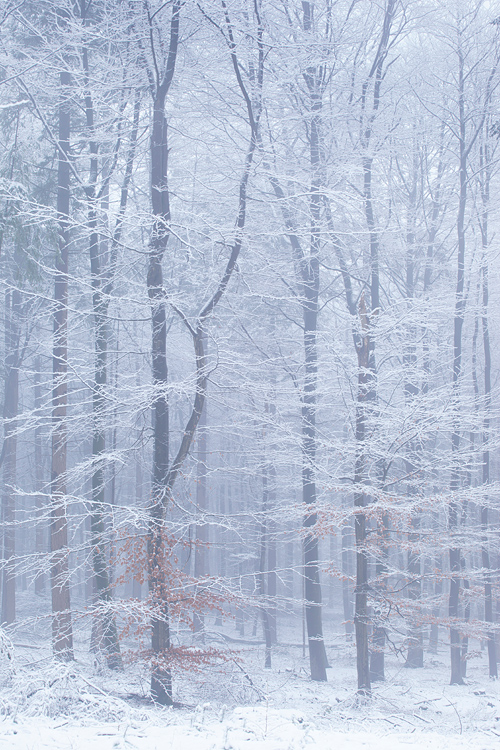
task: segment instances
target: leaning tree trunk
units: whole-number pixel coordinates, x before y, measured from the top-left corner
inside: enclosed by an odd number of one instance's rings
[[[246,105],[251,134],[238,193],[238,207],[234,239],[226,265],[214,292],[197,316],[193,326],[179,307],[174,308],[192,336],[196,367],[196,382],[193,406],[183,432],[177,453],[169,466],[169,418],[167,397],[166,314],[163,281],[162,262],[169,239],[170,211],[167,171],[168,147],[165,101],[174,74],[179,35],[179,19],[182,0],[173,0],[169,50],[165,72],[162,78],[157,80],[153,105],[153,122],[151,140],[151,193],[154,222],[149,248],[147,284],[151,310],[152,330],[152,362],[154,394],[153,405],[153,475],[147,544],[148,558],[148,579],[153,608],[151,625],[152,639],[152,660],[151,693],[154,700],[164,705],[172,705],[172,678],[168,659],[171,646],[169,625],[168,584],[165,567],[164,518],[177,476],[188,454],[202,414],[207,390],[207,365],[204,344],[206,323],[225,292],[235,270],[242,246],[247,210],[247,188],[258,138],[264,63],[263,28],[256,3],[254,11],[258,24],[256,39],[258,54],[258,66],[254,81],[257,92],[252,102],[242,78],[242,69],[237,57],[237,47],[226,3],[222,0],[228,44],[233,68]]]

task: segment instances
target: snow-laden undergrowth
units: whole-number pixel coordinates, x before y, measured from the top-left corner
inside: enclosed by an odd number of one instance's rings
[[[488,679],[486,655],[479,647],[468,667],[467,686],[448,686],[448,653],[444,642],[438,655],[426,654],[425,669],[408,671],[395,654],[387,656],[387,681],[375,685],[372,699],[366,703],[356,699],[355,648],[340,635],[330,635],[328,684],[310,682],[308,664],[295,637],[283,627],[281,633],[282,644],[274,649],[272,670],[263,669],[263,645],[258,641],[241,643],[238,658],[193,675],[178,675],[175,681],[176,707],[168,709],[160,708],[149,701],[147,671],[141,664],[128,664],[123,672],[112,673],[88,650],[88,633],[81,631],[76,640],[76,661],[68,664],[53,661],[46,639],[39,630],[14,632],[12,639],[0,632],[0,747],[15,750],[63,749],[80,750],[121,748],[135,750],[297,750],[304,747],[336,750],[426,748],[430,750],[496,750],[500,745],[500,685]]]

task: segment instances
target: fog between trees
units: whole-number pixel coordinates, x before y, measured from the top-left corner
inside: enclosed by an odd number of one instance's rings
[[[313,682],[336,678],[329,633],[354,642],[359,696],[369,701],[373,682],[384,680],[386,653],[396,654],[406,668],[422,668],[429,654],[449,647],[452,684],[463,684],[469,659],[484,649],[484,673],[497,676],[499,475],[498,452],[498,149],[500,130],[500,17],[492,2],[280,0],[3,2],[0,18],[0,240],[3,290],[2,623],[8,635],[41,621],[57,660],[74,659],[74,632],[83,632],[93,653],[113,670],[127,669],[131,657],[148,665],[152,699],[165,706],[174,702],[175,680],[227,656],[227,646],[264,640],[265,668],[274,669],[277,645],[303,638]]]

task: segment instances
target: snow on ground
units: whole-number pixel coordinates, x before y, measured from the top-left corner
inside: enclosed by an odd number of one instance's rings
[[[0,746],[16,749],[67,748],[73,750],[110,750],[118,748],[139,748],[143,750],[241,750],[289,750],[297,748],[320,748],[324,750],[356,750],[366,748],[373,750],[401,750],[412,748],[421,748],[425,750],[480,748],[498,750],[498,740],[493,741],[487,738],[471,740],[467,738],[446,737],[432,732],[401,733],[328,730],[309,728],[299,729],[289,717],[275,715],[276,721],[266,720],[261,716],[258,722],[238,722],[242,717],[238,714],[226,724],[212,725],[191,729],[175,724],[160,726],[144,726],[133,724],[98,725],[94,727],[58,727],[32,724],[13,731],[7,730],[0,737]]]
[[[323,750],[399,750],[415,748],[438,750],[500,750],[500,683],[487,679],[487,652],[478,650],[468,664],[467,686],[449,686],[449,655],[444,642],[437,656],[426,653],[424,670],[404,670],[401,657],[392,654],[387,657],[386,682],[375,684],[372,701],[360,705],[356,700],[355,645],[346,643],[340,632],[328,634],[330,665],[327,684],[312,683],[308,676],[308,662],[297,639],[297,628],[281,627],[282,644],[273,653],[273,670],[263,670],[263,646],[257,642],[239,644],[239,661],[230,661],[194,675],[178,675],[175,680],[176,708],[164,709],[152,705],[147,696],[148,683],[146,670],[138,665],[128,666],[123,673],[114,674],[95,661],[88,651],[88,631],[76,633],[76,662],[66,665],[52,661],[47,644],[47,622],[14,634],[14,650],[4,649],[0,656],[0,748],[7,750],[235,750],[293,750],[319,748]],[[236,638],[231,622],[224,631]]]

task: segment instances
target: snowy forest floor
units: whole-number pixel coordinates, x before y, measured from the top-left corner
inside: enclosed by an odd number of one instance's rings
[[[280,622],[280,645],[274,649],[272,670],[264,670],[264,646],[250,635],[238,644],[233,621],[228,621],[222,629],[213,627],[213,618],[207,618],[208,645],[220,645],[222,632],[229,636],[235,657],[217,666],[205,667],[198,673],[181,673],[175,676],[175,707],[167,709],[154,706],[148,698],[148,676],[144,665],[128,664],[123,672],[110,672],[89,653],[89,633],[87,624],[75,633],[75,662],[68,664],[55,663],[50,654],[49,620],[37,617],[12,632],[13,649],[5,643],[0,658],[0,748],[19,750],[57,749],[86,750],[297,750],[301,748],[399,750],[406,748],[497,750],[500,745],[500,682],[488,680],[487,655],[475,641],[470,644],[471,651],[478,647],[468,665],[466,686],[449,686],[449,654],[444,641],[437,655],[426,653],[424,670],[405,670],[402,656],[388,654],[385,682],[375,684],[371,701],[361,706],[356,700],[355,644],[346,642],[339,625],[337,632],[326,626],[329,662],[328,683],[312,683],[308,676],[308,658],[302,654],[300,618]],[[25,599],[24,605],[28,610],[31,597]]]

